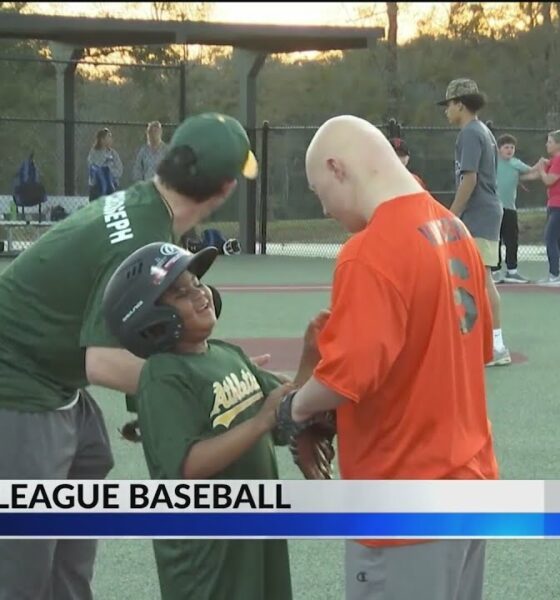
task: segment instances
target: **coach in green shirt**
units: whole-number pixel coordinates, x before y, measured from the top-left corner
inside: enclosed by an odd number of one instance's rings
[[[56,225],[12,262],[0,277],[0,479],[102,479],[114,465],[103,417],[93,398],[79,390],[91,383],[135,395],[143,361],[121,348],[108,331],[101,314],[101,301],[107,281],[121,262],[135,250],[154,241],[174,241],[222,205],[234,189],[240,175],[255,179],[258,167],[244,128],[233,118],[218,114],[203,114],[189,118],[178,127],[152,181],[139,183],[128,189],[97,200]],[[0,540],[0,600],[90,600],[96,540]]]

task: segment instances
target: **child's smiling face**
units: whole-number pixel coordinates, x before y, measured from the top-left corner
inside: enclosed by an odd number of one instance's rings
[[[206,340],[210,336],[217,321],[211,290],[199,281],[197,277],[188,271],[184,271],[162,296],[159,302],[175,309],[183,324],[183,329],[180,342],[198,343]]]

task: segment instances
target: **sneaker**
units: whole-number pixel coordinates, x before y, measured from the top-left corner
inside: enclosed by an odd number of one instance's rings
[[[560,276],[555,276],[550,274],[547,278],[537,281],[538,286],[539,285],[552,286],[560,286]]]
[[[499,366],[503,366],[510,365],[512,361],[510,353],[508,349],[505,346],[503,349],[499,350],[494,349],[494,354],[493,358],[491,362],[487,363],[486,367]]]
[[[499,284],[504,282],[504,277],[502,272],[500,271],[495,271],[492,273],[492,277],[495,284]]]
[[[529,280],[523,277],[517,273],[506,273],[504,278],[504,282],[509,283],[529,283]]]

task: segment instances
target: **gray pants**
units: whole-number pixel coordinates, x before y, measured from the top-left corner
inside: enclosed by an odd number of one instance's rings
[[[346,600],[481,600],[483,596],[483,589],[485,554],[485,540],[443,540],[434,542],[401,546],[381,547],[367,547],[352,541],[346,541],[345,573],[346,579]]]
[[[90,395],[82,392],[79,402],[69,410],[28,413],[0,409],[0,479],[104,479],[114,465],[108,435],[100,409]],[[46,540],[0,540],[0,600],[88,600],[92,599],[91,584],[97,544],[96,540]]]

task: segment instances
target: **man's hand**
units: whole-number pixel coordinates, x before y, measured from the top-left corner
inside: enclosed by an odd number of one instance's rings
[[[256,366],[261,368],[270,362],[271,356],[270,354],[264,354],[255,357],[251,357],[250,359],[252,363]]]
[[[285,383],[293,384],[293,379],[284,374],[283,373],[271,372],[282,384],[287,384]]]
[[[537,165],[537,169],[540,175],[541,174],[546,174],[546,169],[548,166],[550,162],[549,160],[543,157],[541,157],[538,162]]]
[[[471,196],[476,186],[477,180],[477,172],[463,172],[460,183],[456,192],[454,200],[450,208],[450,211],[460,218],[466,209]]]
[[[285,395],[296,388],[292,383],[286,383],[276,388],[268,395],[256,417],[262,427],[263,432],[267,432],[271,430],[276,426],[277,418],[277,409]]]

